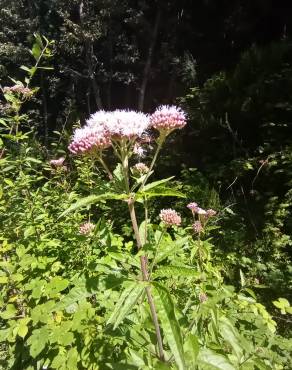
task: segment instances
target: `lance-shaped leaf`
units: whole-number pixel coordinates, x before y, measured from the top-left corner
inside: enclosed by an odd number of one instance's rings
[[[215,351],[205,348],[204,348],[200,350],[198,358],[199,362],[199,364],[203,367],[201,368],[205,368],[204,366],[208,365],[207,369],[222,370],[235,370],[235,368],[230,362],[227,357],[224,356],[215,352]]]
[[[107,200],[119,200],[126,199],[128,195],[124,194],[106,193],[98,195],[91,195],[78,200],[62,213],[59,217],[60,218],[68,214],[69,213],[81,208],[85,207],[89,205],[94,204],[100,201]]]
[[[136,194],[136,199],[140,199],[145,197],[149,198],[156,197],[162,197],[162,196],[186,198],[186,195],[179,191],[174,188],[166,187],[160,185],[160,186],[157,187],[153,189],[151,189],[147,191],[141,191]]]
[[[153,285],[155,289],[153,290],[156,307],[158,311],[158,317],[162,327],[165,339],[166,339],[169,346],[176,362],[178,366],[179,370],[183,370],[186,369],[185,365],[183,345],[182,342],[182,337],[179,324],[177,320],[175,315],[174,306],[170,295],[166,288],[157,283],[154,282]]]
[[[145,287],[143,284],[136,281],[130,283],[124,290],[121,295],[110,318],[108,319],[107,324],[113,324],[115,330],[132,309],[141,295]]]
[[[190,267],[180,266],[175,266],[169,265],[171,266],[161,266],[153,273],[153,277],[171,277],[175,276],[180,277],[194,277],[198,278],[201,277],[201,273],[199,272],[195,269]]]
[[[146,192],[160,185],[169,181],[175,177],[173,176],[170,177],[165,179],[164,179],[156,181],[155,181],[144,186],[141,190],[141,192]]]

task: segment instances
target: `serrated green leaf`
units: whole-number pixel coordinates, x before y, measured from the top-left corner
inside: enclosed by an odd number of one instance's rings
[[[28,328],[27,325],[21,324],[18,329],[17,333],[20,337],[24,338],[28,332]]]
[[[183,247],[189,240],[189,236],[188,236],[169,242],[161,242],[161,246],[158,252],[157,258],[156,259],[156,263],[160,262],[169,256],[175,255],[174,254],[178,251],[180,251]]]
[[[14,305],[13,304],[9,304],[6,306],[6,310],[0,313],[0,317],[3,319],[7,320],[15,316],[17,312],[17,311]]]
[[[169,265],[171,266],[161,266],[153,273],[153,277],[171,277],[175,276],[190,277],[197,277],[197,278],[201,276],[201,273],[196,270],[193,268],[191,268],[183,266],[175,266]]]
[[[239,362],[243,354],[243,350],[240,344],[239,335],[239,334],[230,321],[225,317],[221,317],[219,323],[219,331],[222,336],[226,342],[230,344],[230,345],[233,349],[237,357],[237,358]],[[242,341],[245,339],[241,337]]]
[[[100,201],[107,200],[119,200],[126,199],[128,195],[124,194],[106,193],[105,194],[95,195],[91,195],[81,199],[76,202],[72,205],[59,216],[58,218],[60,218],[66,215],[71,212],[89,205],[94,204]]]
[[[236,370],[235,368],[230,362],[227,357],[217,353],[214,351],[210,349],[204,348],[202,348],[199,353],[198,358],[199,361],[203,366],[200,368],[204,369],[204,364],[208,365],[208,369],[221,370]]]
[[[6,276],[0,276],[0,284],[6,284],[8,281],[8,277]]]
[[[146,192],[160,185],[169,181],[175,177],[173,176],[170,177],[165,179],[164,179],[156,181],[155,181],[144,186],[142,190],[141,188],[141,192],[145,193]]]
[[[49,335],[49,331],[46,327],[42,327],[42,328],[34,330],[32,334],[28,339],[26,343],[30,345],[30,355],[34,358],[36,358],[41,352],[45,347],[47,343]]]
[[[57,311],[65,309],[69,307],[73,304],[84,299],[93,295],[95,291],[89,291],[85,280],[80,280],[76,286],[72,288],[68,294],[61,298],[63,299],[55,305],[53,306],[52,311]]]
[[[172,188],[168,188],[162,187],[164,188],[155,188],[154,190],[150,190],[146,192],[145,191],[141,192],[138,192],[136,195],[136,199],[141,199],[145,197],[149,198],[158,197],[173,197],[186,198],[186,195],[179,191]]]
[[[198,339],[194,334],[190,333],[188,333],[184,343],[184,350],[186,354],[186,356],[193,367],[195,365],[197,361],[197,357],[199,352],[199,343]]]
[[[183,345],[182,342],[182,335],[180,330],[180,326],[177,320],[175,315],[174,306],[170,295],[166,288],[157,283],[153,282],[154,290],[153,288],[155,302],[158,313],[158,317],[164,333],[165,338],[167,341],[173,355],[176,363],[179,369],[182,370],[186,369],[185,365]]]
[[[62,291],[68,287],[69,283],[69,281],[58,276],[57,276],[53,278],[52,278],[50,282],[46,285],[45,289],[45,293],[49,295],[51,297],[53,297],[58,293]]]
[[[115,330],[124,319],[134,306],[141,295],[145,288],[143,284],[137,282],[133,282],[128,285],[124,290],[121,295],[110,318],[108,319],[107,324],[114,324],[114,328]]]

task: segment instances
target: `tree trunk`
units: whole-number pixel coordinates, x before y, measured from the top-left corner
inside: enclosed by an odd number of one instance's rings
[[[84,39],[85,53],[86,63],[88,71],[88,77],[89,77],[93,92],[96,105],[98,109],[102,109],[102,104],[100,94],[100,90],[95,78],[93,65],[92,60],[93,62],[93,46],[91,41],[85,36]],[[80,24],[82,28],[83,22],[83,16],[84,18],[83,10],[84,4],[82,0],[81,1],[79,5],[79,12]]]
[[[152,60],[153,51],[154,49],[157,38],[159,23],[160,21],[161,11],[158,9],[156,16],[155,22],[152,35],[151,36],[151,41],[149,46],[148,53],[145,65],[144,67],[142,81],[139,94],[138,103],[138,110],[143,111],[145,98],[145,94],[147,85],[149,78],[150,71]]]

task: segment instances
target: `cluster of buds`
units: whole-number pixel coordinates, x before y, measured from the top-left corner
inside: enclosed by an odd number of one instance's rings
[[[87,154],[91,153],[98,152],[105,149],[111,145],[110,138],[107,131],[102,126],[92,127],[85,126],[84,128],[76,129],[71,143],[68,148],[74,154]]]
[[[136,164],[133,167],[133,172],[135,173],[139,173],[137,174],[142,175],[148,173],[149,169],[148,166],[141,162]]]
[[[4,95],[5,94],[17,94],[25,96],[23,97],[28,97],[32,95],[33,93],[33,91],[31,89],[20,84],[16,84],[16,85],[9,87],[7,86],[3,88]]]
[[[196,234],[200,234],[202,233],[204,229],[202,224],[201,221],[198,220],[194,222],[192,226],[193,230]]]
[[[197,203],[193,202],[192,202],[187,205],[188,210],[189,208],[194,216],[196,214],[203,216],[207,217],[207,218],[215,216],[217,213],[215,210],[211,209],[209,209],[205,210],[199,207]]]
[[[167,226],[172,226],[174,225],[179,226],[181,223],[181,217],[175,210],[171,209],[162,209],[160,212],[159,216],[162,222]]]
[[[199,294],[199,301],[202,303],[206,302],[208,299],[207,295],[205,294],[207,293],[202,292],[200,293]]]
[[[57,159],[53,159],[49,161],[49,163],[52,167],[57,168],[63,167],[63,162],[64,164],[65,158],[63,157],[61,157]]]
[[[186,124],[186,114],[179,108],[175,106],[170,106],[164,105],[159,107],[151,116],[150,119],[151,126],[161,132],[168,134],[172,131],[176,129],[182,129]]]
[[[199,207],[197,203],[193,202],[192,202],[187,205],[187,208],[191,210],[194,218],[196,214],[197,216],[198,214],[198,220],[193,223],[192,228],[193,226],[193,231],[197,234],[201,234],[204,230],[204,228],[208,219],[216,215],[217,213],[214,209],[209,209],[205,210]]]
[[[79,228],[79,233],[82,235],[87,235],[89,234],[94,230],[95,226],[95,225],[90,222],[86,222],[86,223],[81,224]]]

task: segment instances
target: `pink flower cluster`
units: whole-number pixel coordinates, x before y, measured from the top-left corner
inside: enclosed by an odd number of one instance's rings
[[[75,154],[80,154],[103,150],[110,146],[112,140],[130,139],[140,137],[148,129],[150,124],[149,117],[142,113],[133,111],[121,110],[117,110],[112,112],[108,112],[101,110],[91,115],[83,128],[76,129],[72,140],[69,146],[70,151]]]
[[[51,166],[56,168],[61,167],[62,167],[65,160],[65,158],[63,157],[61,157],[57,159],[53,159],[49,161],[51,162],[49,162]]]
[[[68,148],[74,154],[78,154],[91,153],[95,151],[99,151],[105,149],[111,145],[110,137],[108,133],[103,126],[90,127],[86,126],[85,127],[76,129],[72,140]]]
[[[128,139],[139,137],[149,128],[150,123],[148,115],[138,112],[126,110],[116,110],[112,112],[99,111],[95,113],[91,116],[87,122],[88,127],[96,127],[103,126],[112,138],[118,140],[123,138]]]
[[[172,130],[179,129],[183,128],[186,124],[186,115],[179,107],[173,106],[161,105],[163,106],[158,107],[155,112],[151,115],[150,119],[151,127],[161,131],[171,132]]]
[[[174,225],[179,226],[181,223],[181,217],[175,210],[171,209],[162,209],[160,212],[159,216],[161,220],[165,225],[170,226]]]
[[[111,112],[107,112],[103,110],[98,111],[90,116],[84,127],[75,130],[69,149],[72,153],[77,154],[89,153],[93,151],[99,151],[105,149],[111,145],[112,141],[121,140],[127,140],[138,139],[142,142],[150,142],[151,138],[146,131],[152,127],[158,130],[163,131],[167,134],[175,129],[179,129],[185,126],[186,122],[186,115],[181,109],[175,106],[160,106],[150,117],[144,113],[140,112],[125,110],[116,110]],[[134,149],[134,153],[142,157],[144,150],[136,143]]]
[[[198,234],[200,234],[203,230],[203,226],[201,222],[199,221],[195,221],[192,226],[194,232]]]
[[[217,212],[212,209],[205,210],[199,207],[197,203],[193,202],[192,202],[187,205],[188,210],[189,208],[195,218],[196,213],[198,216],[198,220],[194,221],[193,226],[192,224],[193,231],[197,234],[201,234],[204,230],[204,228],[209,218],[215,216]]]
[[[83,235],[87,235],[91,233],[94,230],[95,226],[95,225],[89,222],[87,222],[82,224],[81,224],[79,228],[79,233]]]
[[[133,166],[133,168],[134,170],[141,174],[146,174],[149,170],[148,166],[141,162],[138,163]]]
[[[27,87],[22,86],[24,85],[17,84],[16,85],[9,87],[7,86],[3,88],[3,92],[6,93],[12,93],[23,94],[21,95],[27,96],[32,95],[32,90]]]
[[[205,210],[199,207],[197,203],[193,202],[192,202],[187,205],[187,208],[189,208],[193,214],[193,215],[195,214],[202,215],[208,217],[212,217],[216,215],[218,213],[215,210],[211,209]]]

